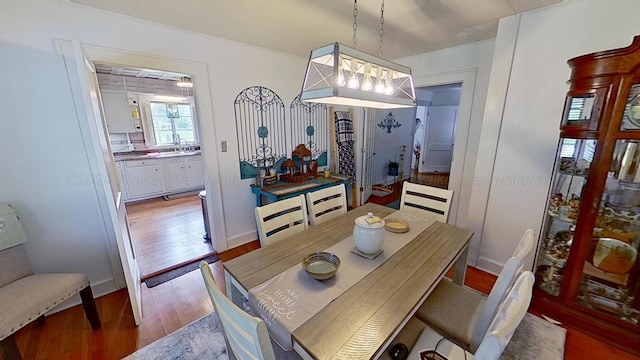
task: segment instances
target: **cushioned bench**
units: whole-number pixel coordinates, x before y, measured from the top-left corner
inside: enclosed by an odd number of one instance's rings
[[[13,214],[13,210],[7,204],[0,204],[0,250],[0,268],[0,352],[5,360],[22,359],[13,338],[14,333],[29,323],[37,319],[43,320],[46,312],[79,292],[83,303],[85,313],[93,329],[98,329],[101,325],[99,316],[95,304],[88,276],[84,274],[74,273],[67,273],[33,274],[22,244],[26,239],[26,235],[17,217]],[[11,239],[6,238],[11,235]]]

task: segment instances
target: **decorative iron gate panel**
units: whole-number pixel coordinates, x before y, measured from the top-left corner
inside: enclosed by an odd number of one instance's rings
[[[304,144],[312,153],[312,159],[316,160],[319,166],[327,166],[327,154],[329,146],[329,129],[328,110],[326,104],[317,103],[301,102],[299,94],[292,102],[290,106],[291,140],[294,147],[300,144]]]
[[[289,151],[287,144],[285,124],[285,107],[280,97],[270,89],[260,86],[252,86],[239,93],[234,102],[241,179],[254,178],[260,169],[268,170],[272,166],[279,171]]]

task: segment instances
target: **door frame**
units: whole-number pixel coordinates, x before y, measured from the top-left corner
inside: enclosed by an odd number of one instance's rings
[[[460,98],[458,119],[456,129],[455,143],[452,159],[448,188],[454,191],[448,222],[457,225],[459,211],[466,211],[466,209],[459,209],[460,198],[463,196],[470,196],[470,189],[469,184],[463,181],[467,141],[468,141],[471,118],[473,96],[477,72],[476,68],[469,69],[448,73],[414,77],[414,86],[418,88],[458,83],[462,84]],[[463,185],[469,188],[463,188]]]
[[[211,99],[210,78],[207,64],[191,61],[139,54],[128,51],[80,42],[83,49],[94,61],[141,68],[149,68],[189,74],[193,75],[194,93],[199,124],[200,138],[203,160],[203,168],[205,180],[206,202],[208,210],[212,241],[216,251],[221,252],[228,249],[222,198],[222,193],[218,162],[218,154]],[[211,121],[202,121],[205,119],[211,119]]]
[[[375,113],[375,109],[367,108],[363,108],[363,112],[362,141],[360,145],[360,156],[356,157],[361,160],[361,168],[358,188],[360,189],[358,203],[359,206],[365,203],[371,195],[372,191],[372,165],[375,146],[375,125],[374,121]]]
[[[132,246],[120,185],[117,181],[117,174],[106,130],[104,124],[105,120],[95,69],[88,56],[83,50],[79,43],[65,40],[54,40],[55,47],[64,60],[70,87],[73,94],[74,102],[79,119],[78,123],[82,136],[95,190],[96,199],[99,205],[102,216],[104,228],[109,240],[106,246],[112,273],[114,285],[118,288],[127,287],[134,320],[136,325],[140,325],[142,321],[141,287],[139,273]]]

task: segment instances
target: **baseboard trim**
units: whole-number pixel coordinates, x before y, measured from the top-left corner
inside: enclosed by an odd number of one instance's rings
[[[496,262],[495,260],[480,256],[477,260],[477,264],[475,267],[490,274],[495,275],[497,276],[501,271],[504,265],[503,263]]]
[[[257,231],[251,231],[246,233],[239,236],[234,237],[227,240],[228,247],[227,250],[243,245],[256,240],[258,237]]]

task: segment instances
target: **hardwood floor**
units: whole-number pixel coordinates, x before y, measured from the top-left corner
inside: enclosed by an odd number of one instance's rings
[[[449,181],[449,173],[418,173],[414,168],[411,175],[410,182],[425,185],[446,189],[447,189]]]
[[[102,328],[96,331],[92,331],[80,305],[47,317],[44,323],[35,322],[28,325],[15,334],[18,347],[24,359],[119,359],[211,312],[212,308],[199,269],[150,289],[142,285],[143,318],[141,326],[135,327],[127,294],[125,288],[97,299],[96,303],[102,322]],[[567,336],[565,348],[565,359],[570,360],[599,359],[640,360],[640,358],[597,340],[575,329],[567,328]],[[219,254],[221,261],[211,264],[216,282],[224,291],[225,287],[222,262],[260,248],[258,240]],[[473,267],[468,267],[465,284],[487,294],[492,287],[496,277]],[[399,193],[394,191],[394,195],[384,200],[390,202],[395,200]],[[166,223],[158,222],[156,231],[161,232]]]
[[[204,225],[200,199],[197,195],[169,200],[157,198],[127,204],[126,206],[131,235],[138,263],[143,279],[157,274],[194,259],[201,258],[216,251],[211,243],[203,241]]]

